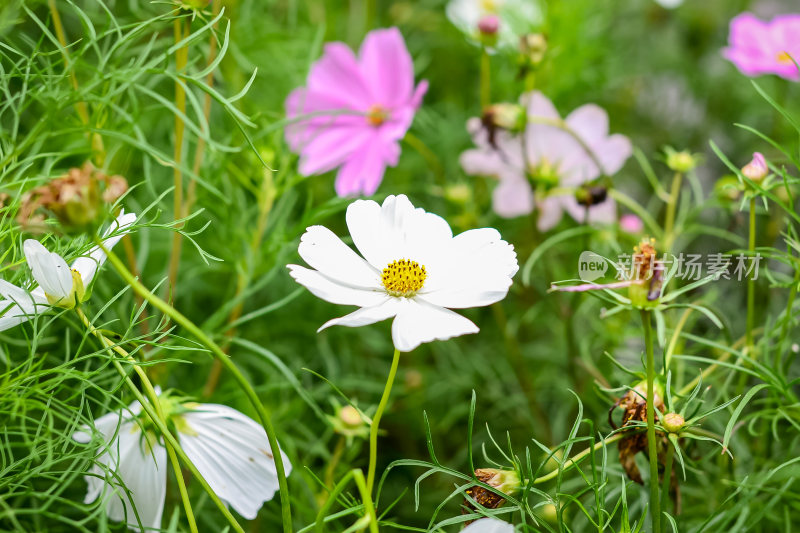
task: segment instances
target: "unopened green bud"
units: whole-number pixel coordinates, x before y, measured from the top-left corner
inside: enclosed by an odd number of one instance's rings
[[[508,495],[512,495],[518,492],[521,486],[520,478],[518,474],[515,470],[505,470],[489,468],[475,470],[475,474],[478,480]]]
[[[683,427],[685,423],[684,417],[677,413],[669,413],[663,416],[662,423],[663,427],[670,433],[678,433]]]
[[[524,130],[527,124],[527,115],[526,110],[522,105],[510,103],[497,103],[491,105],[485,109],[482,117],[482,121],[485,126],[490,129],[504,129],[513,132],[520,132]]]
[[[534,67],[539,65],[544,59],[547,49],[547,39],[543,34],[539,33],[523,35],[520,39],[520,52],[522,55],[525,62],[529,65]]]
[[[698,162],[697,156],[686,150],[680,151],[676,151],[670,147],[666,147],[666,165],[672,170],[676,172],[685,173],[693,169],[697,166]]]

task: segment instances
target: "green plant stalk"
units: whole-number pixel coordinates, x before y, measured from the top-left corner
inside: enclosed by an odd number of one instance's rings
[[[575,466],[589,454],[594,452],[606,445],[610,444],[619,440],[628,435],[623,432],[619,432],[604,440],[599,442],[598,441],[595,445],[580,452],[564,463],[563,467],[554,469],[554,470],[544,475],[534,479],[531,483],[534,484],[540,484],[551,480],[557,477],[559,472],[563,472],[572,467]]]
[[[648,449],[650,472],[650,504],[653,533],[660,533],[661,518],[658,479],[657,450],[655,431],[655,408],[654,397],[655,367],[652,340],[651,322],[650,311],[640,310],[644,329],[644,339],[647,357],[646,361],[647,389],[646,408]]]
[[[747,355],[753,358],[753,334],[754,314],[755,292],[755,284],[752,277],[747,280],[747,303],[746,326],[746,339]],[[750,200],[748,254],[751,258],[755,250],[756,224],[756,199],[754,195]]]
[[[372,423],[370,427],[369,444],[369,462],[366,489],[367,493],[371,494],[374,483],[377,458],[377,443],[380,420],[388,402],[393,384],[399,364],[400,355],[400,351],[395,348],[392,362],[390,370],[381,399],[376,412],[372,419]]]
[[[486,47],[482,47],[481,51],[480,74],[480,103],[483,110],[491,104],[491,59]]]
[[[186,98],[185,89],[180,80],[176,78],[175,87],[175,106],[180,113],[175,115],[174,134],[174,151],[173,155],[174,161],[173,173],[174,187],[174,220],[181,220],[183,213],[183,180],[180,165],[182,157],[185,126],[181,114],[185,114],[186,106]],[[176,284],[182,244],[182,234],[177,230],[173,236],[168,275],[169,282],[165,289],[174,293]],[[179,76],[185,69],[188,61],[188,47],[184,45],[175,52],[176,72]],[[176,44],[184,38],[183,27],[183,21],[181,17],[174,19],[174,37]],[[185,35],[189,35],[190,29],[187,22],[186,26]]]
[[[96,329],[80,307],[76,307],[76,312],[89,331],[96,337],[107,350],[113,350],[133,365],[134,370],[139,376],[143,386],[159,420],[165,424],[167,421],[165,417],[157,394],[149,379],[143,369],[137,365],[132,356],[125,350],[108,340],[101,332]],[[172,445],[165,440],[164,444],[178,484],[180,494],[191,532],[198,533],[197,526],[178,458]],[[123,377],[127,377],[123,369]]]
[[[166,302],[151,292],[134,277],[127,269],[122,261],[112,251],[107,248],[99,238],[95,238],[95,242],[106,254],[110,263],[131,288],[157,309],[167,315],[176,323],[191,333],[205,346],[209,349],[212,353],[233,376],[258,414],[261,424],[264,428],[272,451],[278,479],[281,502],[283,526],[285,533],[292,533],[292,521],[289,494],[285,471],[274,429],[271,423],[270,417],[251,385],[236,366],[217,344],[190,320]]]
[[[366,513],[366,516],[369,520],[370,533],[378,533],[378,525],[377,518],[371,496],[371,492],[365,483],[362,471],[359,469],[353,469],[346,474],[332,490],[325,502],[318,512],[314,530],[318,533],[323,533],[324,529],[324,519],[333,504],[352,478],[356,484],[361,494]]]
[[[781,340],[777,348],[775,359],[775,368],[779,368],[782,366],[787,372],[794,358],[792,355],[784,365],[783,360],[783,354],[785,351],[785,345],[788,337],[789,327],[792,320],[792,312],[798,288],[800,284],[800,266],[795,264],[795,274],[794,279],[787,302],[784,321],[781,330]]]
[[[669,250],[673,244],[674,238],[674,223],[683,177],[683,173],[679,172],[675,172],[673,179],[668,203],[665,218],[664,233],[665,249]]]

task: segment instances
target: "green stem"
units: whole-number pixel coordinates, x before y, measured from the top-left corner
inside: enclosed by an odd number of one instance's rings
[[[112,350],[116,352],[133,365],[134,370],[138,375],[159,420],[166,425],[167,421],[162,409],[158,396],[152,384],[143,369],[137,365],[132,356],[120,347],[116,346],[103,335],[100,331],[96,329],[79,307],[75,311],[89,331],[99,340],[106,350]],[[198,533],[195,519],[178,458],[172,445],[165,440],[164,444],[177,481],[181,498],[190,528],[191,533]],[[122,368],[123,372],[123,377],[128,379]]]
[[[669,200],[667,204],[667,209],[665,219],[664,233],[665,235],[665,250],[669,250],[671,247],[674,240],[674,224],[676,211],[682,183],[683,175],[681,172],[676,172],[673,178]]]
[[[179,113],[174,114],[174,150],[173,154],[174,162],[173,172],[174,190],[174,203],[173,207],[175,220],[181,219],[184,211],[183,196],[183,180],[180,168],[182,159],[185,125],[181,116],[186,110],[186,95],[184,87],[180,79],[176,78],[175,85],[175,106]],[[166,289],[174,294],[176,283],[181,251],[182,235],[180,231],[174,231],[168,273],[169,282]],[[179,17],[173,21],[175,42],[177,43],[190,34],[190,27],[188,21],[184,27],[183,18]],[[188,60],[188,46],[184,46],[175,51],[176,72],[179,76],[186,68]]]
[[[746,339],[747,355],[753,358],[753,334],[754,314],[755,280],[751,277],[747,281],[747,304],[746,327]],[[755,248],[756,226],[756,199],[754,195],[750,200],[749,227],[748,254],[751,258],[754,254]]]
[[[491,65],[490,56],[486,48],[484,46],[481,51],[480,74],[480,100],[481,108],[484,109],[490,105],[491,101]]]
[[[392,362],[390,370],[382,396],[376,412],[372,419],[372,423],[370,427],[369,444],[369,462],[366,489],[368,493],[371,494],[374,483],[377,458],[377,443],[380,420],[388,402],[399,363],[400,355],[400,351],[395,348]]]
[[[333,504],[352,478],[356,484],[360,491],[368,520],[371,533],[378,533],[378,526],[377,517],[372,500],[370,491],[364,481],[363,472],[359,469],[353,469],[347,473],[331,491],[326,501],[318,512],[314,530],[318,533],[323,533],[324,529],[324,519]]]
[[[218,345],[190,320],[170,305],[150,291],[135,278],[127,269],[122,261],[97,238],[96,243],[106,254],[109,261],[125,281],[131,286],[133,290],[157,309],[169,317],[176,323],[191,333],[205,346],[209,349],[212,353],[233,376],[258,414],[261,423],[265,430],[273,455],[279,486],[282,512],[283,528],[286,533],[292,533],[292,523],[290,502],[285,470],[274,429],[271,423],[270,417],[255,391],[242,373]]]
[[[595,445],[582,451],[569,460],[565,462],[563,466],[533,480],[531,484],[540,484],[551,480],[557,477],[559,472],[563,472],[576,465],[588,455],[604,446],[617,441],[626,436],[628,436],[629,432],[619,432],[606,439],[596,443]]]
[[[650,487],[650,504],[653,533],[660,533],[661,518],[660,507],[658,477],[657,452],[655,429],[655,409],[654,396],[655,368],[652,339],[650,311],[640,310],[643,324],[647,358],[646,362],[647,384],[647,402],[646,406],[648,453],[649,457],[650,475],[649,483]]]

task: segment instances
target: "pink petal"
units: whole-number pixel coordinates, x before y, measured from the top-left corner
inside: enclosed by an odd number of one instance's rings
[[[320,133],[320,131],[343,126],[354,126],[364,124],[364,116],[356,111],[346,115],[347,109],[342,102],[326,92],[312,91],[305,88],[298,88],[291,92],[285,102],[286,113],[288,119],[301,119],[287,125],[285,132],[287,141],[294,152],[300,152],[304,146]],[[305,115],[313,115],[306,119],[302,119]],[[330,114],[324,113],[330,110]]]
[[[606,111],[594,104],[586,104],[576,109],[570,113],[566,119],[567,125],[576,132],[585,143],[591,146],[605,139],[609,132],[608,117]]]
[[[327,172],[343,163],[355,151],[371,138],[375,136],[375,130],[365,123],[361,128],[353,127],[335,128],[322,131],[304,147],[298,171],[305,176]]]
[[[616,204],[610,197],[600,204],[590,207],[588,211],[590,224],[613,224],[616,220]],[[564,208],[574,220],[580,223],[584,223],[586,216],[586,206],[579,204],[573,196],[565,196],[563,203]]]
[[[352,51],[343,43],[336,42],[326,44],[323,55],[313,66],[309,75],[307,85],[310,90],[327,93],[330,98],[335,98],[346,104],[353,109],[365,111],[374,103],[367,83],[361,71],[360,65]]]
[[[523,94],[520,98],[520,103],[527,107],[529,117],[530,116],[535,116],[553,119],[560,119],[558,112],[550,100],[539,91],[533,91],[535,92]]]
[[[562,197],[549,197],[537,203],[537,207],[539,210],[539,216],[537,222],[537,227],[540,232],[545,232],[556,226],[560,221],[563,215],[562,201]]]
[[[383,158],[385,148],[378,137],[374,137],[357,148],[339,171],[335,184],[337,195],[341,197],[351,196],[359,194],[372,195],[382,180],[386,165]]]
[[[511,170],[509,166],[503,161],[497,151],[490,149],[470,149],[462,153],[459,159],[461,165],[465,173],[469,175],[478,175],[499,177],[501,173]]]
[[[402,36],[397,28],[373,30],[368,33],[363,42],[360,50],[359,57],[361,68],[370,90],[373,104],[378,104],[390,108],[394,108],[408,103],[412,95],[414,80],[413,63]]]
[[[532,188],[524,177],[512,173],[502,176],[499,185],[493,190],[493,209],[499,215],[505,218],[511,218],[528,214],[532,212],[534,207],[534,200]]]

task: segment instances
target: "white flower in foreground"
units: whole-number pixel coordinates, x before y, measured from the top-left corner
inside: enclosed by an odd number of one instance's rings
[[[33,276],[38,285],[27,291],[4,280],[0,279],[0,324],[0,332],[27,321],[50,307],[72,308],[78,303],[84,300],[86,289],[96,275],[98,268],[106,261],[106,254],[97,246],[91,249],[88,255],[77,258],[70,267],[60,255],[49,251],[39,242],[29,238],[23,245],[24,254]],[[124,209],[104,235],[104,246],[110,249],[118,242],[136,220],[136,215],[132,213],[125,214]],[[107,237],[113,233],[117,233],[112,237]]]
[[[292,277],[315,295],[332,303],[358,306],[362,308],[343,317],[328,321],[319,330],[335,325],[358,327],[394,317],[392,335],[395,347],[401,351],[411,351],[422,343],[478,332],[478,326],[450,309],[484,306],[501,301],[506,295],[519,266],[513,246],[502,240],[498,230],[488,228],[469,230],[454,237],[448,224],[443,218],[414,207],[405,195],[387,197],[381,206],[374,201],[358,200],[348,206],[346,220],[354,244],[364,258],[359,256],[332,232],[323,226],[310,226],[300,240],[299,254],[313,269],[288,264]]]
[[[178,403],[163,394],[160,398],[162,407],[177,428],[180,445],[214,492],[244,518],[254,519],[263,503],[271,499],[279,488],[273,455],[263,427],[245,415],[227,406],[215,404]],[[135,401],[126,410],[107,414],[95,420],[95,428],[107,443],[86,477],[88,488],[84,503],[92,502],[102,495],[108,498],[105,511],[113,521],[126,521],[129,528],[139,531],[136,512],[144,528],[160,529],[165,499],[167,467],[166,450],[147,417],[139,419],[141,405]],[[87,427],[73,435],[73,439],[83,444],[92,441]],[[291,465],[285,454],[280,452],[287,476],[291,471]]]
[[[492,518],[484,518],[474,522],[467,527],[463,529],[461,533],[514,533],[514,526],[498,519]]]

